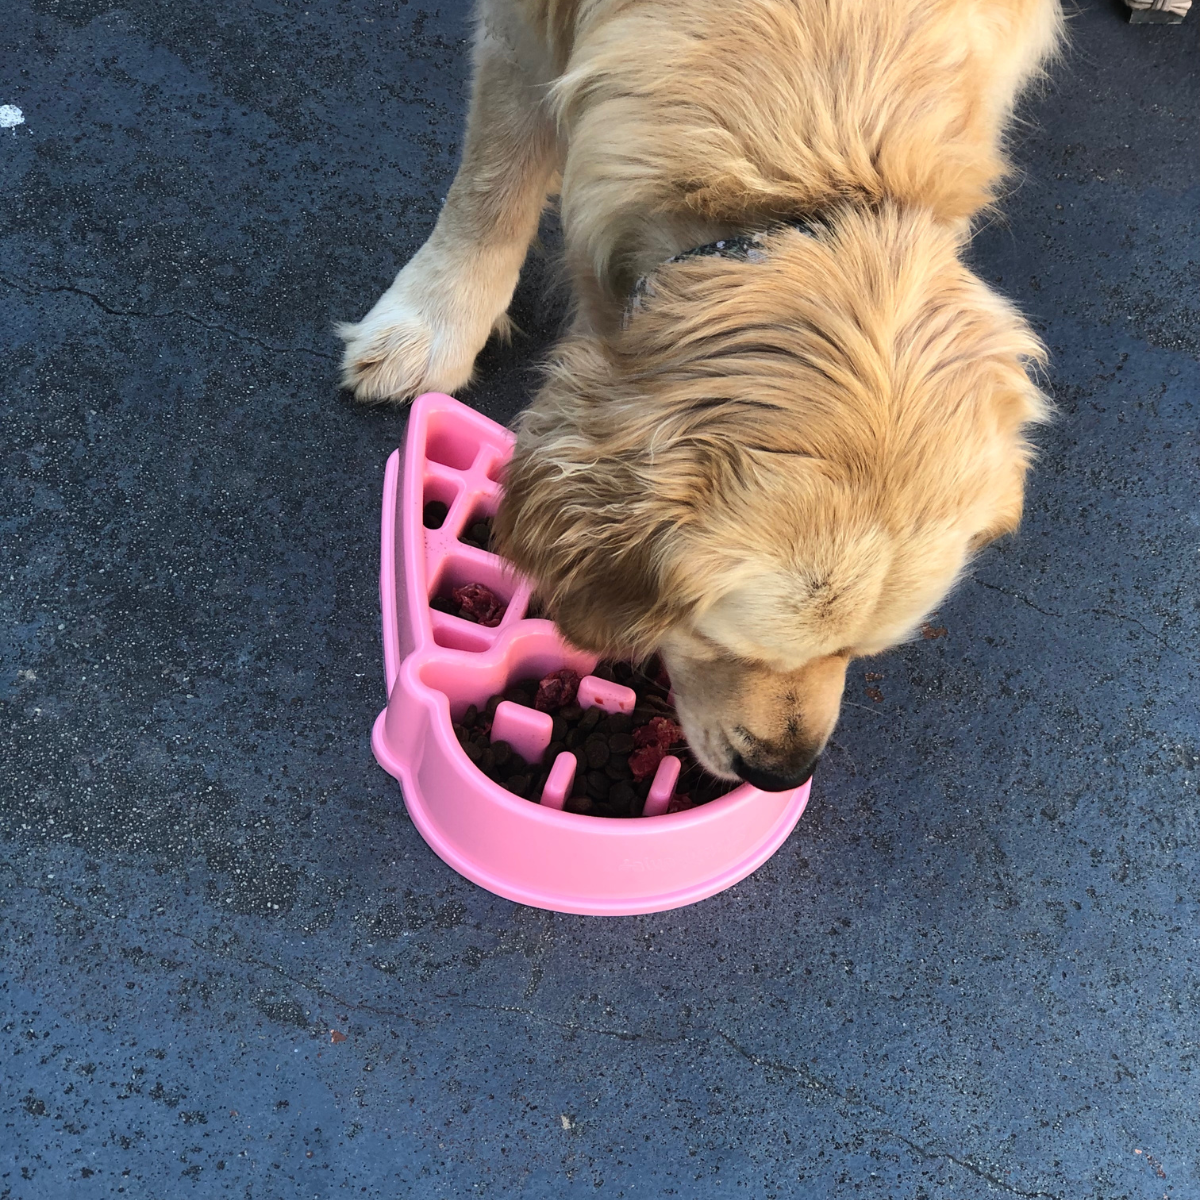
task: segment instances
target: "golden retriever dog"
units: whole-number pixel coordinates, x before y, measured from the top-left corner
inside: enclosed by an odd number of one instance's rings
[[[779,791],[807,779],[836,725],[848,662],[903,642],[939,604],[981,546],[1018,525],[1031,452],[1024,433],[1047,409],[1027,371],[1044,353],[1022,316],[962,263],[974,216],[993,202],[1006,170],[1002,138],[1018,95],[1056,48],[1063,19],[1055,0],[481,0],[464,158],[432,234],[361,323],[345,326],[344,382],[364,401],[403,400],[425,390],[461,390],[489,334],[506,329],[506,311],[548,193],[558,191],[574,314],[520,430],[496,527],[499,549],[537,584],[549,612],[572,643],[608,655],[663,655],[689,744],[713,773]]]

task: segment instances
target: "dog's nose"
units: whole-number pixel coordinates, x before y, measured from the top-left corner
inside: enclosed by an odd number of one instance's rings
[[[819,755],[812,758],[798,771],[781,774],[774,771],[759,768],[746,763],[739,754],[735,756],[731,767],[738,776],[760,790],[771,792],[778,792],[791,790],[800,786],[809,780],[819,760]]]

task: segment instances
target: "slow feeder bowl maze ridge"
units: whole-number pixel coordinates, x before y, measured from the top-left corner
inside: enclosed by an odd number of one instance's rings
[[[452,727],[472,705],[479,707],[514,683],[568,668],[582,676],[577,704],[630,712],[637,697],[631,689],[589,674],[598,659],[565,643],[551,621],[527,617],[532,587],[499,557],[461,539],[472,524],[495,515],[501,492],[500,478],[515,441],[510,432],[448,396],[431,392],[413,402],[404,448],[393,453],[386,466],[383,497],[380,586],[387,702],[373,729],[372,746],[379,764],[400,782],[409,815],[431,848],[456,871],[492,892],[520,903],[566,913],[617,915],[661,911],[695,902],[731,886],[761,865],[786,838],[805,808],[810,786],[773,794],[745,785],[693,810],[666,813],[681,764],[670,754],[658,766],[642,816],[616,820],[562,810],[578,764],[569,750],[557,755],[538,804],[513,794],[484,775],[467,756]],[[491,738],[506,741],[526,760],[537,763],[550,743],[550,716],[507,700],[495,710]],[[506,607],[492,628],[431,607],[431,599],[472,582],[485,585]],[[425,527],[422,510],[435,500],[448,510],[438,529]]]

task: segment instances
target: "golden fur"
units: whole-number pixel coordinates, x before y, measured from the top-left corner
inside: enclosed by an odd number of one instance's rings
[[[481,5],[474,92],[462,165],[434,234],[361,324],[346,327],[345,382],[368,400],[464,386],[479,348],[503,318],[547,190],[561,172],[561,211],[576,315],[521,426],[496,529],[503,552],[534,579],[567,637],[601,653],[664,653],[689,742],[712,771],[780,788],[807,776],[836,723],[847,661],[903,641],[937,605],[981,544],[1017,526],[1030,453],[1022,431],[1046,412],[1026,369],[1043,351],[1020,315],[960,262],[973,215],[992,201],[1005,169],[1001,135],[1019,91],[1054,49],[1062,21],[1056,0],[760,0],[737,5],[710,0],[491,0]],[[700,256],[666,262],[684,249],[746,231],[765,231],[760,262]],[[779,223],[794,217],[816,218],[811,235]],[[639,277],[649,282],[637,304],[629,299]]]

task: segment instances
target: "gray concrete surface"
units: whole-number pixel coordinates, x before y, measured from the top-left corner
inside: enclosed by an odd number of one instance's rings
[[[1072,20],[1073,47],[1015,135],[1021,182],[974,250],[978,267],[1031,313],[1054,353],[1047,383],[1062,416],[1046,431],[1022,536],[989,551],[937,618],[947,631],[874,662],[884,700],[871,701],[859,671],[807,815],[774,860],[729,893],[676,913],[614,921],[556,916],[500,901],[457,877],[426,849],[368,748],[369,727],[382,702],[375,536],[383,461],[403,436],[403,412],[357,411],[336,394],[333,319],[359,315],[429,230],[456,162],[467,64],[463,8],[406,2],[12,0],[0,23],[0,102],[20,106],[26,122],[0,132],[0,455],[0,865],[4,950],[0,966],[0,1198],[219,1197],[836,1197],[1186,1200],[1200,1195],[1197,1073],[1198,488],[1197,229],[1200,195],[1195,25],[1128,28],[1117,4],[1089,3]],[[485,354],[479,384],[463,398],[501,420],[514,415],[561,312],[537,260],[515,302],[523,337]]]

